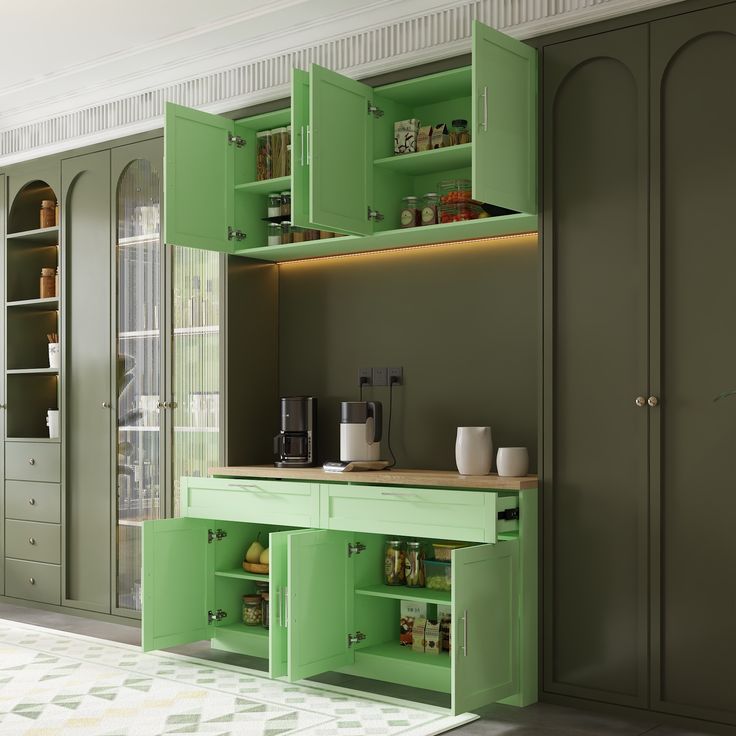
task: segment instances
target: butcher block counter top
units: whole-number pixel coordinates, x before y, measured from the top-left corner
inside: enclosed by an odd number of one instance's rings
[[[210,468],[210,474],[218,477],[275,479],[346,483],[358,483],[380,485],[417,486],[451,488],[470,490],[489,490],[518,491],[537,488],[537,475],[529,475],[522,477],[500,477],[495,474],[480,476],[461,475],[455,471],[397,469],[378,471],[326,472],[321,467],[305,468],[279,468],[269,466],[238,466]]]

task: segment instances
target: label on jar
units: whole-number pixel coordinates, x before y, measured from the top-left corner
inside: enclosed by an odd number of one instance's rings
[[[434,206],[424,206],[421,211],[421,221],[422,225],[435,224],[437,223],[437,208]]]
[[[410,208],[406,208],[401,210],[400,221],[401,227],[411,227],[416,225],[417,215],[417,210]]]

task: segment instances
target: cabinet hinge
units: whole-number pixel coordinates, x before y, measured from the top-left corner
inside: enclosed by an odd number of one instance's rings
[[[217,611],[208,611],[208,624],[212,624],[214,622],[218,622],[227,617],[227,613],[220,609],[215,610]]]
[[[368,115],[372,115],[376,118],[380,118],[384,116],[384,111],[380,109],[376,106],[370,101],[368,101]]]
[[[220,541],[226,537],[228,533],[221,529],[214,530],[210,529],[208,531],[208,543],[212,543],[214,541]]]
[[[359,631],[354,634],[348,634],[347,638],[348,642],[348,647],[351,647],[356,644],[366,639],[366,635]]]
[[[366,549],[365,545],[359,542],[355,543],[348,543],[348,557],[350,557],[354,554],[359,554]]]
[[[234,145],[238,148],[243,148],[246,144],[246,140],[240,136],[236,135],[232,133],[228,132],[228,144]]]
[[[367,212],[367,216],[369,221],[381,221],[384,219],[384,215],[381,212],[374,210],[369,206]]]
[[[497,516],[498,520],[504,521],[517,520],[519,519],[519,508],[510,508],[498,512]]]
[[[232,227],[228,226],[227,236],[228,240],[232,240],[241,241],[246,238],[246,234],[238,229],[233,229]]]

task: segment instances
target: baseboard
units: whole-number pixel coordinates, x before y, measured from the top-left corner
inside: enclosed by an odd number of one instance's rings
[[[104,622],[124,625],[140,629],[141,623],[139,619],[132,618],[103,613],[70,607],[27,600],[5,596],[0,596],[0,601],[21,608],[31,608],[43,610],[56,613],[60,613]]]

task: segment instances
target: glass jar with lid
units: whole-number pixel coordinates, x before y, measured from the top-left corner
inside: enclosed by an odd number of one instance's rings
[[[421,226],[436,224],[439,222],[439,216],[440,194],[431,192],[426,194],[422,197],[421,210]]]
[[[406,558],[405,545],[403,541],[398,539],[387,539],[385,543],[384,578],[385,585],[405,585],[406,581],[406,573],[405,566]]]
[[[281,244],[288,244],[293,242],[292,237],[292,226],[291,222],[287,221],[283,221],[281,224]]]
[[[281,239],[282,235],[281,225],[278,223],[268,223],[268,234],[267,243],[269,246],[274,245],[280,245],[282,241]]]
[[[467,126],[468,126],[467,120],[463,119],[456,119],[452,121],[452,127],[450,135],[450,145],[454,145],[463,144],[471,142],[471,137],[470,132]]]
[[[286,175],[287,139],[286,127],[282,127],[271,130],[272,164],[272,178],[278,178]]]
[[[400,227],[402,228],[417,227],[420,223],[420,213],[418,199],[416,196],[406,196],[402,198],[402,206],[400,214]]]
[[[292,129],[291,124],[286,127],[286,136],[285,175],[287,176],[291,174]]]
[[[422,543],[419,541],[414,540],[406,542],[405,575],[406,583],[407,587],[425,587],[425,555]]]
[[[279,217],[282,213],[282,197],[277,193],[270,193],[268,196],[267,217]]]
[[[261,131],[256,134],[256,180],[264,180],[272,178],[272,140],[271,131]]]
[[[262,596],[258,595],[244,595],[242,598],[242,622],[247,626],[258,626],[262,624]]]
[[[290,217],[291,215],[291,191],[283,191],[280,196],[281,200],[280,205],[280,215]]]
[[[262,626],[267,629],[269,628],[270,602],[270,596],[269,592],[263,592],[261,595],[261,614]]]

